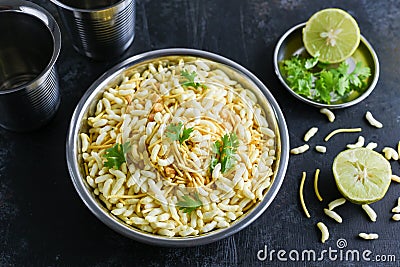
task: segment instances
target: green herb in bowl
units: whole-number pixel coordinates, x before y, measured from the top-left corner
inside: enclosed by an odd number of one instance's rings
[[[366,80],[371,74],[369,67],[364,67],[361,62],[357,62],[353,68],[351,69],[349,64],[345,61],[344,61],[339,64],[327,64],[319,62],[317,53],[315,57],[309,58],[301,57],[297,55],[281,62],[283,73],[288,84],[291,89],[298,94],[318,102],[323,103],[330,104],[348,96],[354,92],[363,92],[368,86]]]

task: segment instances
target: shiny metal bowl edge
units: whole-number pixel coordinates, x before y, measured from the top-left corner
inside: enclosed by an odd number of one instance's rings
[[[94,82],[83,96],[77,106],[73,114],[67,136],[66,145],[66,156],[69,172],[73,183],[77,192],[85,204],[95,216],[112,229],[125,236],[144,243],[155,245],[173,247],[185,247],[205,244],[213,242],[229,236],[245,228],[260,216],[272,202],[279,190],[284,179],[288,163],[289,153],[289,138],[286,123],[283,115],[277,103],[272,95],[263,83],[254,75],[243,67],[236,63],[224,57],[208,52],[199,50],[180,48],[169,48],[148,52],[131,57],[118,64],[105,73]],[[206,59],[221,63],[240,73],[246,77],[259,88],[265,98],[268,102],[275,117],[279,137],[280,149],[274,179],[263,200],[248,212],[243,215],[232,223],[228,228],[215,230],[208,233],[192,237],[175,237],[171,238],[144,232],[128,225],[123,222],[107,210],[94,195],[85,180],[79,157],[79,133],[86,127],[85,122],[89,112],[95,108],[93,103],[100,97],[107,84],[113,83],[118,76],[131,67],[150,60],[165,56],[182,56],[197,57]]]
[[[305,22],[294,26],[285,32],[281,37],[277,43],[275,47],[273,58],[274,69],[277,76],[281,83],[294,97],[303,102],[315,107],[320,108],[338,109],[343,108],[349,107],[359,103],[369,96],[375,88],[379,78],[380,69],[378,57],[372,46],[363,35],[361,35],[360,42],[360,47],[362,47],[362,52],[367,54],[370,59],[372,66],[368,66],[371,68],[371,76],[368,78],[373,80],[369,82],[369,87],[360,95],[356,98],[350,101],[342,103],[333,104],[329,104],[321,103],[300,95],[293,91],[290,87],[286,82],[280,70],[279,66],[279,62],[284,59],[284,55],[287,44],[291,41],[295,42],[300,40],[292,40],[295,38],[294,35],[299,33],[304,27],[306,23]],[[303,46],[302,43],[295,45]]]

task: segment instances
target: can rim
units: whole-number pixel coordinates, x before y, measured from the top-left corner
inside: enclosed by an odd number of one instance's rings
[[[22,1],[8,0],[2,2],[6,8],[0,9],[0,13],[3,13],[7,12],[27,14],[40,20],[50,33],[52,38],[53,44],[53,50],[52,55],[50,60],[44,69],[32,80],[22,85],[8,89],[0,90],[0,95],[6,94],[22,90],[23,89],[31,89],[35,87],[43,81],[54,66],[59,55],[61,50],[61,34],[60,29],[56,21],[48,11],[38,5],[28,1]]]
[[[74,12],[87,13],[94,12],[98,12],[107,11],[111,9],[122,9],[132,1],[133,0],[121,0],[109,6],[105,7],[93,8],[87,9],[83,8],[79,8],[68,5],[59,0],[49,0],[58,7],[61,8]],[[124,3],[127,2],[126,4]]]

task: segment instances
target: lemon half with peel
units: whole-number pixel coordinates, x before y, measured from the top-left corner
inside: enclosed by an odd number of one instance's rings
[[[309,54],[314,57],[319,53],[319,61],[326,63],[337,63],[343,61],[352,55],[358,47],[360,42],[360,30],[356,21],[350,14],[343,10],[336,8],[328,8],[320,11],[311,16],[303,29],[303,42],[306,49]]]
[[[380,154],[370,149],[359,147],[361,148],[348,149],[338,154],[334,160],[332,169],[337,186],[342,195],[350,201],[357,204],[367,204],[375,202],[383,198],[388,190],[391,180],[392,172],[390,162]]]

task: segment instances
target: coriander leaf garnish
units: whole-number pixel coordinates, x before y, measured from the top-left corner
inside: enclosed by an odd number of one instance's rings
[[[206,86],[200,83],[194,81],[194,80],[197,75],[194,71],[190,73],[188,71],[184,70],[181,72],[181,76],[187,79],[185,80],[188,80],[180,84],[183,85],[181,86],[188,87],[190,86],[196,88],[201,87],[206,88]]]
[[[305,64],[306,65],[304,65],[306,69],[311,69],[317,65],[319,61],[319,53],[318,53],[312,58],[310,58],[306,59]]]
[[[186,128],[184,127],[182,122],[178,122],[180,123],[172,123],[166,127],[166,136],[173,141],[180,141],[178,142],[182,145],[183,142],[190,138],[190,134],[192,133],[194,129],[193,127],[189,128]]]
[[[325,71],[321,71],[320,79],[316,80],[315,83],[315,88],[319,93],[320,98],[324,101],[329,103],[330,101],[330,93],[334,88],[333,89],[334,84],[333,75],[331,72]]]
[[[130,146],[129,142],[125,142],[127,143],[121,144],[117,143],[112,147],[106,150],[106,153],[102,156],[107,159],[104,163],[104,166],[110,168],[114,168],[119,169],[121,165],[125,162],[126,162],[125,155],[129,150]]]
[[[194,128],[190,127],[192,128],[184,128],[181,135],[179,139],[180,144],[182,144],[185,140],[189,139],[191,133],[193,132]]]
[[[359,88],[362,86],[362,80],[363,80],[369,76],[370,76],[370,69],[367,67],[362,67],[361,62],[358,62],[356,65],[354,70],[348,76],[349,81],[354,85]]]
[[[196,192],[193,197],[190,195],[184,195],[181,200],[177,202],[177,205],[181,211],[182,209],[184,213],[190,213],[203,205],[202,201],[201,201],[197,192]]]
[[[210,166],[211,173],[215,167],[219,163],[221,163],[221,173],[225,173],[227,171],[232,167],[235,162],[234,155],[236,153],[239,143],[236,133],[230,133],[224,135],[221,139],[216,141],[213,145],[212,150],[215,154],[212,158]]]
[[[287,81],[292,90],[301,95],[314,100],[329,104],[333,101],[345,97],[354,91],[361,91],[367,86],[364,80],[371,75],[369,67],[363,67],[361,62],[357,62],[353,71],[349,71],[349,65],[345,62],[340,63],[338,67],[335,68],[330,65],[318,62],[318,56],[311,58],[302,58],[297,55],[289,59],[282,62],[282,67]]]
[[[180,122],[177,124],[171,123],[171,124],[167,126],[166,131],[166,136],[173,141],[178,141],[180,137],[180,133],[183,126],[184,125]]]

